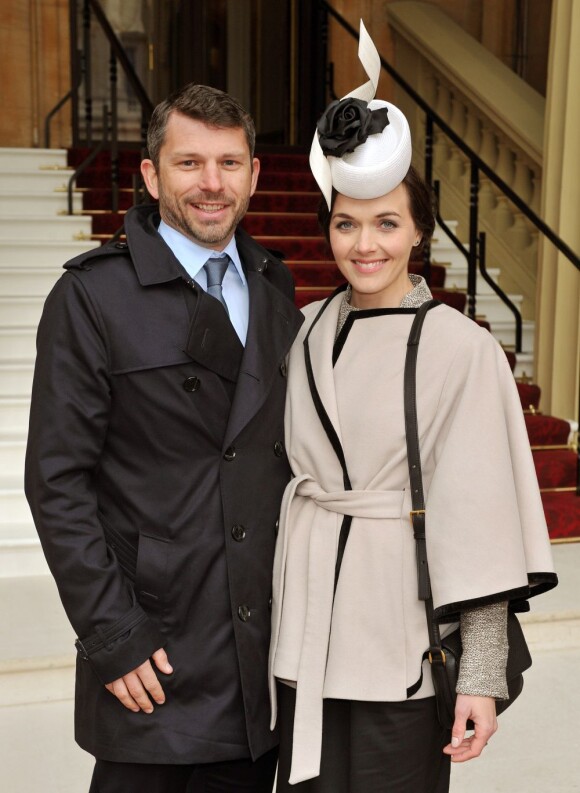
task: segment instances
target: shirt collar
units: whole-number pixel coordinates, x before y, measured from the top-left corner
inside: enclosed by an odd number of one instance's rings
[[[212,255],[228,254],[243,285],[247,284],[234,236],[223,251],[213,251],[194,242],[183,234],[161,220],[158,228],[158,232],[178,260],[194,280],[207,261]]]

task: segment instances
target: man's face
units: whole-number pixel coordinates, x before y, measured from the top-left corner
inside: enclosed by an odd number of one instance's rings
[[[202,246],[216,250],[223,250],[232,238],[238,224],[246,213],[250,198],[255,191],[259,172],[259,160],[251,160],[248,145],[242,128],[220,128],[208,126],[173,110],[167,123],[165,137],[159,156],[159,166],[157,171],[151,160],[144,160],[140,166],[148,191],[154,198],[158,198],[161,217],[167,224]]]

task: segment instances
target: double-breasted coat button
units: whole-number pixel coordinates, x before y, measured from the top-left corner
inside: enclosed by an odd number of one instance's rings
[[[251,610],[247,605],[243,604],[238,607],[238,616],[241,621],[246,622],[248,621],[251,615]]]
[[[276,441],[274,445],[274,452],[277,457],[282,457],[284,454],[284,447],[281,441]]]
[[[183,388],[188,392],[194,392],[198,390],[200,386],[200,379],[194,376],[189,376],[191,377],[187,377],[183,383]]]
[[[285,362],[282,362],[280,366],[280,372],[283,377],[287,377],[287,366]]]
[[[239,524],[235,524],[232,528],[231,533],[233,538],[238,542],[243,541],[246,535],[245,527]]]
[[[125,242],[118,242],[115,244],[115,248],[122,250],[128,249],[128,244]]]
[[[270,597],[268,603],[268,607],[271,612],[272,609],[272,597]]]
[[[236,451],[234,447],[230,445],[226,450],[224,454],[224,460],[229,461],[233,461],[236,455]]]

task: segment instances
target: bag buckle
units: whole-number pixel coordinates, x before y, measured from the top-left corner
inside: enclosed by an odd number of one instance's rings
[[[442,648],[438,648],[436,652],[440,655],[443,665],[444,667],[446,664],[446,655],[443,649]],[[428,659],[430,664],[432,665],[433,663],[433,655],[431,649],[428,654]]]
[[[417,516],[421,515],[425,516],[425,509],[420,509],[416,510],[411,510],[409,514],[411,522],[413,523],[414,517]]]

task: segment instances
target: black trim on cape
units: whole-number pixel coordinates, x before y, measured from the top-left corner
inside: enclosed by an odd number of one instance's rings
[[[529,585],[464,601],[459,601],[443,605],[433,610],[436,621],[443,623],[454,622],[458,620],[461,612],[500,602],[508,601],[509,609],[517,613],[522,613],[530,610],[528,599],[554,588],[558,583],[557,573],[547,573],[529,573]],[[539,582],[534,585],[534,581]]]
[[[418,309],[417,307],[361,309],[349,313],[335,341],[333,349],[333,367],[334,367],[340,355],[355,320],[371,317],[395,314],[416,314]]]

